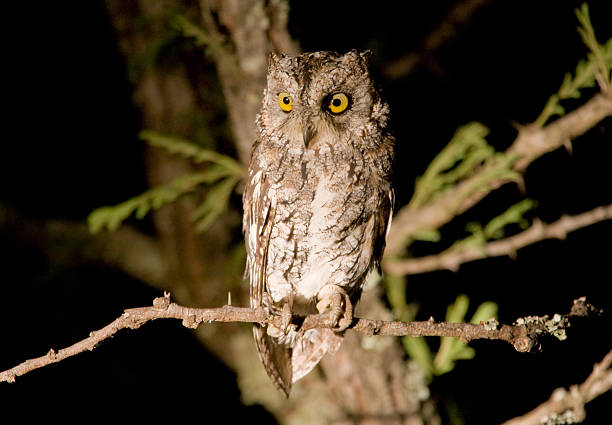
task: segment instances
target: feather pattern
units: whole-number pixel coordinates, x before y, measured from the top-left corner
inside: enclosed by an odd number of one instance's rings
[[[243,225],[246,243],[252,307],[266,306],[273,314],[288,305],[293,314],[302,316],[327,310],[338,291],[347,294],[353,304],[358,302],[369,271],[379,268],[393,209],[393,193],[390,182],[394,140],[387,130],[388,108],[371,81],[368,70],[369,54],[353,52],[343,55],[327,52],[318,52],[292,57],[271,56],[267,85],[258,122],[261,134],[253,147],[243,199]],[[256,343],[264,368],[277,388],[288,397],[292,383],[308,374],[327,352],[335,352],[340,346],[343,334],[330,329],[313,329],[300,334],[293,325],[284,329],[254,325]],[[330,113],[329,105],[336,92],[346,101],[346,113]],[[284,97],[291,97],[291,108],[278,106]]]

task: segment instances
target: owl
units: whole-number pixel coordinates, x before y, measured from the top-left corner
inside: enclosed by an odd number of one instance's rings
[[[343,332],[352,320],[352,308],[359,300],[368,272],[379,268],[392,215],[393,193],[390,181],[394,140],[387,127],[389,110],[370,76],[371,53],[352,51],[342,55],[332,52],[314,52],[292,57],[272,53],[269,57],[267,79],[260,113],[257,120],[260,135],[253,145],[243,200],[243,227],[246,244],[251,307],[265,307],[270,313],[287,317],[286,326],[254,325],[254,337],[263,366],[276,387],[288,398],[292,384],[312,370],[325,354],[339,349]],[[300,331],[297,318],[317,313],[329,313],[332,327]]]

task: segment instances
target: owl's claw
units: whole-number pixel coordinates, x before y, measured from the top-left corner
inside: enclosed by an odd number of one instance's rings
[[[290,325],[291,325],[292,319],[291,304],[288,302],[283,305],[282,310],[280,315],[281,319],[281,328],[286,334],[288,330]]]
[[[293,300],[292,298],[285,302],[280,306],[277,305],[269,294],[264,293],[263,300],[263,304],[271,316],[275,316],[273,321],[268,326],[268,334],[275,337],[280,338],[287,335],[295,330],[295,325],[292,325],[292,308]]]
[[[340,332],[346,330],[351,325],[353,318],[353,307],[349,297],[346,291],[342,290],[341,293],[336,293],[332,300],[332,306],[331,317],[334,322],[334,331]]]
[[[321,313],[328,311],[330,328],[337,332],[341,332],[347,329],[351,325],[353,318],[353,306],[347,292],[339,286],[333,285],[330,294],[326,297],[322,297],[321,301],[317,304],[317,308]]]

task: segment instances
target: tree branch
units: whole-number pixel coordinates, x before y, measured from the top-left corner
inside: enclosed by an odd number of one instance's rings
[[[499,326],[495,319],[482,324],[436,322],[432,319],[422,322],[409,322],[389,321],[354,318],[349,329],[370,336],[376,335],[397,336],[438,336],[457,337],[466,342],[477,339],[488,339],[501,340],[511,343],[518,352],[527,352],[537,346],[537,341],[542,335],[551,334],[564,340],[564,331],[570,324],[570,318],[591,315],[597,310],[582,298],[575,300],[570,313],[563,315],[555,314],[551,320],[547,315],[541,317],[533,316],[517,319],[516,324]],[[44,356],[27,360],[12,368],[0,373],[0,382],[14,382],[15,378],[36,369],[58,362],[87,350],[91,351],[100,343],[116,334],[120,329],[137,329],[149,321],[170,318],[182,320],[183,325],[190,328],[197,328],[202,322],[251,322],[263,324],[273,323],[278,327],[283,327],[283,317],[269,314],[264,308],[244,308],[228,305],[218,308],[194,308],[181,306],[170,301],[170,293],[166,292],[164,297],[155,298],[153,306],[128,309],[118,318],[103,328],[89,333],[88,337],[66,348],[56,351],[52,349]],[[329,314],[324,313],[305,317],[300,330],[303,331],[314,328],[331,328],[333,323]]]
[[[563,388],[559,388],[555,389],[549,399],[527,414],[512,419],[503,423],[502,425],[535,425],[548,424],[575,423],[582,422],[585,418],[584,405],[600,395],[612,389],[612,371],[610,367],[612,363],[612,350],[606,354],[601,362],[595,365],[592,372],[589,376],[582,384],[570,386],[569,391]]]
[[[398,275],[406,275],[430,272],[436,270],[445,269],[456,271],[461,264],[479,259],[500,256],[507,256],[514,257],[517,250],[531,244],[547,239],[564,239],[569,232],[606,220],[612,219],[612,204],[605,206],[601,206],[589,211],[573,216],[564,216],[553,223],[545,224],[536,219],[531,227],[526,230],[508,238],[487,243],[485,246],[478,247],[474,246],[465,246],[460,249],[450,249],[440,254],[401,260],[390,259],[386,264],[386,270],[390,273]]]
[[[605,118],[612,115],[612,91],[605,93],[597,94],[582,106],[542,128],[532,125],[521,128],[518,137],[503,155],[503,159],[489,162],[484,165],[470,177],[461,182],[442,196],[418,209],[412,209],[409,205],[404,207],[394,216],[393,223],[387,242],[386,258],[399,255],[404,248],[406,240],[420,231],[438,228],[474,205],[495,189],[513,180],[500,171],[508,167],[507,161],[511,161],[511,169],[522,174],[529,164],[539,157],[566,144],[570,140],[584,133]]]

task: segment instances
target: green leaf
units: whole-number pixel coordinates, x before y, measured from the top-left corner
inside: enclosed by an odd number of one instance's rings
[[[479,324],[479,323],[488,321],[490,319],[496,319],[497,315],[498,307],[496,303],[489,301],[480,304],[470,321],[470,323],[475,324]]]
[[[413,240],[417,240],[429,242],[439,242],[441,238],[440,232],[436,229],[423,229],[414,233],[412,237]]]
[[[472,359],[475,355],[475,350],[459,340],[458,338],[444,337],[441,340],[440,347],[434,358],[432,368],[434,375],[440,375],[451,371],[454,367],[457,360],[463,360]],[[459,295],[453,304],[448,307],[446,318],[447,322],[463,323],[469,306],[469,298],[465,295]],[[477,309],[470,321],[475,324],[486,321],[492,318],[496,318],[497,312],[497,305],[492,302],[483,302]]]
[[[441,375],[449,372],[453,370],[457,360],[468,360],[475,357],[475,350],[471,347],[468,346],[456,338],[444,337],[442,340],[440,348],[433,362],[433,373],[436,375]]]
[[[208,229],[213,222],[226,210],[229,204],[229,199],[238,179],[231,177],[229,177],[216,184],[206,195],[205,199],[199,207],[194,211],[192,216],[193,220],[197,222],[196,229],[198,232],[202,232]]]
[[[557,94],[551,96],[539,117],[536,119],[535,124],[542,127],[553,115],[562,115],[566,112],[559,104],[560,100],[571,99],[578,99],[581,95],[580,90],[586,88],[595,86],[596,81],[595,77],[597,73],[601,76],[601,83],[608,88],[612,84],[610,70],[612,67],[612,39],[610,39],[603,45],[598,42],[590,19],[589,9],[587,4],[583,3],[580,8],[576,10],[576,15],[581,26],[577,29],[583,41],[590,51],[586,59],[580,60],[577,64],[574,74],[566,73]]]
[[[490,220],[484,229],[484,235],[487,240],[494,239],[498,239],[504,236],[504,227],[510,224],[520,224],[525,222],[524,214],[535,207],[537,203],[530,199],[525,199],[508,208],[505,212]]]
[[[152,209],[157,209],[164,205],[173,202],[181,196],[194,191],[200,185],[212,181],[219,177],[215,170],[206,170],[206,171],[187,174],[176,178],[168,184],[151,189],[138,196],[137,196],[115,206],[108,206],[99,208],[90,213],[88,220],[89,228],[92,233],[96,233],[105,228],[111,231],[116,230],[130,215],[135,214],[136,218],[141,219]]]
[[[406,322],[414,320],[418,310],[418,305],[415,303],[408,304],[406,300],[406,280],[405,276],[399,276],[388,274],[383,275],[383,282],[388,300],[396,317],[401,321]]]
[[[140,138],[146,141],[153,146],[165,149],[172,154],[178,154],[190,159],[195,163],[210,162],[214,163],[226,169],[234,175],[242,177],[246,174],[246,171],[239,162],[229,156],[221,154],[212,150],[204,149],[186,140],[161,134],[150,130],[144,130],[140,132]]]
[[[465,320],[465,316],[467,312],[469,305],[469,298],[464,294],[460,294],[452,304],[447,308],[446,317],[446,322],[457,323],[463,323]]]
[[[469,177],[479,165],[494,155],[495,151],[486,141],[489,130],[482,123],[472,122],[460,127],[446,147],[434,158],[422,176],[416,181],[414,194],[409,204],[409,208],[415,209],[436,198],[463,179]]]
[[[194,23],[185,16],[181,14],[177,14],[174,18],[172,23],[176,29],[182,32],[183,36],[190,38],[192,38],[197,46],[206,46],[211,44],[211,40],[209,35],[205,30]]]
[[[433,357],[424,337],[411,337],[405,336],[401,339],[406,352],[411,358],[415,360],[425,375],[426,379],[430,380],[433,372]]]

